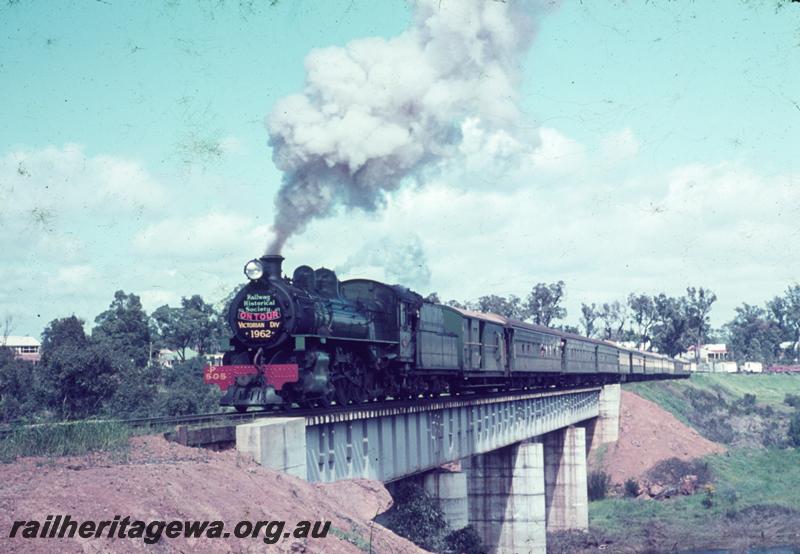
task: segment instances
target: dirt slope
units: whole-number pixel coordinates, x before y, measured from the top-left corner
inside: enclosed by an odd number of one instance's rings
[[[183,447],[166,441],[160,437],[140,437],[132,440],[130,451],[121,455],[101,454],[78,458],[28,459],[0,466],[0,552],[274,552],[346,554],[368,551],[370,540],[374,553],[419,553],[423,551],[370,520],[391,505],[391,498],[381,483],[363,480],[317,485],[262,468],[233,451],[213,452]],[[78,520],[112,520],[116,514],[146,521],[161,520],[222,520],[229,532],[239,520],[285,520],[288,531],[299,521],[331,520],[333,530],[326,538],[308,539],[286,538],[273,545],[265,545],[262,532],[259,538],[196,539],[163,537],[156,545],[147,545],[140,539],[8,539],[13,520],[43,520],[50,514],[67,514]]]
[[[691,428],[683,424],[670,413],[656,404],[627,391],[622,391],[620,414],[620,433],[618,442],[592,451],[589,461],[591,469],[601,469],[610,475],[613,483],[620,484],[629,478],[641,478],[652,467],[660,461],[673,457],[687,460],[725,451],[725,447],[704,438]]]

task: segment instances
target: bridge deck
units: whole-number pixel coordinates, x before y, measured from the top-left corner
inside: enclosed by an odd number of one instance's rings
[[[425,471],[472,455],[484,453],[598,416],[600,387],[579,389],[509,394],[471,399],[464,397],[441,398],[421,403],[375,409],[362,408],[334,413],[305,416],[307,476],[308,481],[331,481],[353,478],[370,478],[387,482]]]

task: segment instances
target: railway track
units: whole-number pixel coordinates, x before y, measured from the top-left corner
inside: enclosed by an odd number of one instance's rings
[[[0,426],[0,440],[6,438],[16,430],[59,425],[68,425],[80,423],[98,424],[105,423],[114,423],[124,425],[134,429],[149,429],[185,425],[200,425],[209,423],[229,421],[245,421],[277,413],[270,411],[254,411],[245,413],[229,412],[219,412],[178,416],[164,416],[145,418],[117,419],[101,419],[79,420],[30,424],[17,422]]]
[[[220,412],[175,416],[164,416],[144,418],[114,419],[97,419],[31,424],[16,422],[0,426],[0,440],[7,438],[16,430],[82,423],[116,423],[135,429],[155,429],[182,426],[198,426],[214,423],[244,422],[268,416],[319,418],[357,416],[366,412],[379,412],[410,409],[423,410],[468,402],[477,403],[515,397],[524,397],[532,395],[554,395],[566,391],[574,392],[597,387],[589,385],[571,387],[508,390],[488,393],[466,394],[452,396],[442,395],[430,398],[401,399],[342,406],[333,406],[326,408],[293,408],[281,410],[256,410],[243,413],[233,412]]]

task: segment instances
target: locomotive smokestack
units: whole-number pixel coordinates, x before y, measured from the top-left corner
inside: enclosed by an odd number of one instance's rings
[[[281,279],[282,273],[282,263],[285,259],[281,255],[278,254],[274,255],[265,255],[260,258],[264,268],[264,275],[269,280],[277,280]]]

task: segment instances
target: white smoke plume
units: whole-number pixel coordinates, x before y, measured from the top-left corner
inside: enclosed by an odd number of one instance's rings
[[[305,91],[280,99],[267,121],[275,165],[285,173],[276,201],[275,237],[267,252],[277,254],[290,236],[303,230],[312,219],[328,215],[338,205],[372,211],[381,206],[386,194],[398,189],[408,178],[417,178],[444,159],[457,155],[461,137],[461,123],[468,117],[478,117],[487,127],[511,128],[520,120],[515,87],[522,59],[533,38],[537,17],[555,4],[554,0],[413,0],[413,22],[407,30],[392,39],[374,37],[356,40],[345,46],[313,50],[305,60],[307,74]]]

